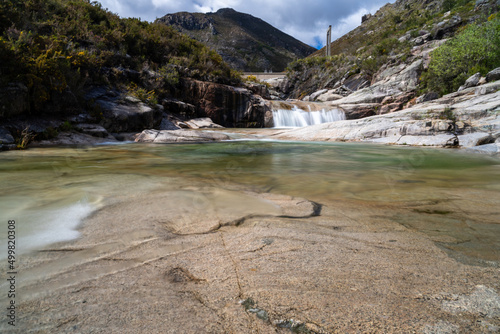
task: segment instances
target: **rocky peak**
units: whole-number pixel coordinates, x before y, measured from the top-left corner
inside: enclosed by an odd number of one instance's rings
[[[166,15],[158,20],[158,21],[166,24],[172,26],[183,29],[190,30],[202,30],[210,27],[213,22],[207,15],[201,14],[196,15],[191,13],[185,12],[174,14],[170,14]]]
[[[290,61],[310,55],[315,49],[282,32],[264,21],[251,15],[238,12],[230,8],[223,8],[214,13],[188,13],[184,12],[166,15],[157,21],[171,26],[192,38],[204,43],[219,53],[226,62],[236,69],[246,71],[264,72],[266,70],[277,72],[283,71]]]

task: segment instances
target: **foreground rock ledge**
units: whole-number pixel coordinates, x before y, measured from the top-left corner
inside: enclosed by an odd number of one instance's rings
[[[23,256],[23,279],[16,288],[23,292],[15,302],[20,319],[15,329],[20,333],[70,333],[281,333],[496,333],[500,327],[500,287],[497,267],[470,266],[456,261],[424,235],[393,221],[393,214],[406,215],[408,211],[395,207],[388,209],[352,202],[325,202],[320,213],[316,204],[306,199],[271,193],[256,193],[243,190],[215,188],[193,182],[188,188],[180,181],[169,184],[168,191],[161,188],[132,197],[119,196],[110,204],[88,217],[81,229],[82,237],[70,243],[62,243],[44,251]],[[0,323],[0,332],[9,328],[5,321]]]
[[[217,141],[228,140],[231,138],[225,134],[214,132],[207,132],[187,130],[144,130],[142,133],[138,134],[135,140],[136,142],[149,143],[160,143],[183,142],[194,142]]]

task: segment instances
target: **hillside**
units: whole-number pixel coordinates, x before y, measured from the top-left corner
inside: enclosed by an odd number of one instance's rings
[[[83,98],[87,87],[94,85],[106,85],[130,91],[131,95],[148,95],[149,103],[173,95],[180,78],[189,78],[224,83],[239,82],[238,74],[230,69],[217,54],[202,44],[191,39],[162,24],[153,24],[135,19],[123,19],[102,8],[99,3],[82,0],[65,1],[61,0],[27,1],[3,1],[0,6],[0,87],[1,107],[0,117],[7,117],[15,113],[38,114],[68,107],[64,101],[70,101],[71,109],[76,109],[85,102]],[[16,105],[23,98],[25,92],[25,106]]]
[[[418,60],[423,60],[423,65],[418,71],[415,93],[434,91],[441,95],[457,89],[470,76],[478,72],[484,75],[500,64],[500,57],[494,41],[500,34],[493,26],[498,19],[497,14],[500,3],[495,0],[430,0],[426,1],[406,0],[399,0],[394,3],[385,5],[374,14],[365,15],[357,28],[333,42],[331,46],[332,58],[325,58],[325,48],[319,50],[306,59],[293,62],[288,69],[288,82],[282,87],[283,97],[302,98],[322,89],[334,90],[337,95],[346,96],[360,89],[368,87],[385,78],[392,68],[393,74]],[[435,70],[439,57],[434,57],[433,64],[431,53],[453,37],[464,33],[469,34],[469,43],[453,50],[458,54],[458,49],[467,50],[477,55],[477,60],[465,55],[460,59],[456,59],[452,67],[456,67],[457,72],[441,77]],[[480,27],[487,24],[492,26],[490,35],[485,36]],[[484,61],[486,53],[491,53],[489,60]],[[442,67],[438,72],[446,71]],[[446,70],[451,73],[451,68]]]
[[[184,12],[166,15],[156,21],[173,27],[179,31],[195,39],[204,43],[220,54],[224,60],[236,69],[246,71],[260,71],[271,70],[275,72],[283,71],[289,62],[310,55],[315,49],[284,33],[258,18],[228,8],[212,13],[190,13]]]

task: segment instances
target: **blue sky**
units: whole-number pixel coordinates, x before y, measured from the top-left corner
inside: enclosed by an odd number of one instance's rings
[[[97,0],[107,9],[124,17],[137,17],[147,21],[152,21],[167,14],[183,11],[192,12],[214,12],[221,8],[232,8],[240,12],[247,13],[262,19],[275,27],[296,38],[310,45],[318,48],[325,45],[327,27],[332,24],[332,40],[336,39],[358,26],[361,22],[361,16],[367,13],[374,13],[382,6],[388,2],[395,2],[384,0],[312,0],[308,1],[298,0],[183,0]]]

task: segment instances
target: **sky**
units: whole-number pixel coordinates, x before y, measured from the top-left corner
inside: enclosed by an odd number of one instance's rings
[[[232,8],[240,12],[250,14],[263,20],[282,31],[305,43],[317,48],[323,47],[326,42],[326,33],[328,26],[332,24],[332,41],[342,36],[360,25],[362,15],[369,13],[373,14],[385,4],[395,0],[277,0],[97,0],[107,9],[123,17],[133,17],[140,18],[145,21],[152,21],[164,15],[183,11],[190,12],[214,12],[221,8]]]

